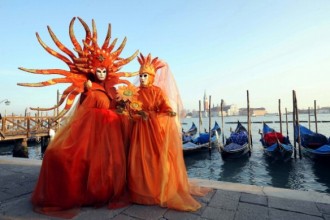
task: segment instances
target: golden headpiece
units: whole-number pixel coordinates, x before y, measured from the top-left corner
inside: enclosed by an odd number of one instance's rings
[[[140,74],[145,73],[149,74],[150,75],[154,76],[157,70],[163,67],[164,65],[159,59],[158,61],[158,57],[156,57],[153,59],[151,59],[151,55],[150,52],[146,58],[140,52],[140,57],[138,57],[138,62],[139,62],[141,66],[139,72]]]
[[[52,31],[48,25],[49,34],[54,42],[61,51],[65,53],[65,56],[48,47],[41,39],[38,33],[35,33],[39,42],[47,52],[66,63],[70,70],[54,69],[28,69],[20,67],[19,69],[28,72],[39,74],[57,74],[65,76],[64,78],[55,78],[47,81],[36,83],[17,83],[21,86],[40,87],[52,85],[59,83],[71,83],[71,85],[64,91],[58,104],[50,108],[38,108],[38,109],[46,111],[57,108],[66,100],[66,105],[56,119],[62,117],[71,107],[76,96],[84,90],[84,84],[87,80],[88,74],[95,74],[95,70],[99,67],[107,69],[108,76],[107,80],[111,80],[112,84],[123,83],[127,83],[126,80],[119,79],[119,77],[136,75],[138,73],[132,73],[118,72],[122,66],[128,63],[136,57],[138,53],[138,50],[131,56],[126,59],[119,57],[126,43],[126,36],[125,38],[117,50],[113,51],[117,40],[116,38],[109,46],[111,35],[111,27],[109,23],[106,38],[101,48],[97,42],[97,32],[94,20],[92,20],[92,24],[93,32],[91,32],[87,24],[80,18],[78,18],[85,30],[86,34],[82,45],[79,44],[75,36],[73,29],[73,25],[76,18],[75,17],[70,21],[69,32],[71,41],[74,46],[74,50],[78,53],[78,57],[60,42]],[[32,110],[36,110],[37,108],[32,108]]]
[[[117,50],[112,52],[114,48],[117,41],[117,38],[109,45],[111,34],[110,32],[111,28],[110,23],[109,25],[107,35],[102,47],[99,47],[97,40],[97,36],[96,27],[93,19],[92,23],[93,27],[93,32],[92,43],[90,44],[85,41],[83,42],[88,51],[87,62],[85,62],[85,58],[80,60],[84,63],[80,70],[86,73],[90,72],[95,74],[96,68],[106,68],[109,74],[117,73],[123,65],[125,65],[136,57],[138,53],[138,50],[131,56],[125,59],[119,57],[126,44],[127,38],[125,37],[123,41]],[[84,57],[84,52],[75,50],[80,54]]]

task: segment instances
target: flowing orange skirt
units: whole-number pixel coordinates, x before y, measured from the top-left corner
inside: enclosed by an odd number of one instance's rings
[[[131,201],[138,204],[157,205],[184,211],[195,211],[202,206],[190,195],[193,192],[198,195],[204,195],[210,190],[189,185],[186,169],[183,158],[182,143],[177,126],[173,118],[163,115],[150,114],[148,120],[140,120],[135,123],[132,134],[128,165],[128,182],[130,193]]]
[[[32,201],[36,211],[41,213],[63,217],[72,217],[77,213],[76,208],[87,205],[100,206],[107,204],[111,207],[122,206],[125,202],[124,195],[126,187],[126,159],[121,130],[120,120],[117,114],[110,110],[93,108],[78,108],[70,122],[56,134],[55,138],[48,147],[44,156],[39,178],[35,189],[32,196]]]

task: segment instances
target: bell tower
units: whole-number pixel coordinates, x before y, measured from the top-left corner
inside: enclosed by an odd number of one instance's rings
[[[204,104],[204,112],[207,112],[209,109],[209,103],[206,93],[206,91],[204,91],[204,96],[203,100]]]

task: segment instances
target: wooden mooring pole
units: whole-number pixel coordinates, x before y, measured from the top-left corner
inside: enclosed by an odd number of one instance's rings
[[[295,92],[293,89],[292,93],[292,97],[293,103],[292,101],[293,110],[293,114],[292,118],[293,124],[293,130],[294,138],[293,136],[294,142],[294,157],[296,160],[297,156],[297,146],[296,141],[297,133],[296,131],[300,129],[296,129],[296,116],[297,112],[296,114],[295,101]]]
[[[314,100],[314,109],[315,123],[315,132],[318,133],[318,129],[317,118],[316,103],[316,100]]]
[[[222,127],[221,131],[222,135],[222,146],[224,146],[224,126],[223,111],[223,107],[224,101],[225,100],[221,99],[221,113]]]
[[[287,108],[285,108],[286,120],[286,132],[288,139],[289,137],[288,124],[288,115]]]
[[[279,113],[280,127],[280,132],[282,135],[282,121],[281,106],[281,101],[279,98],[278,103],[278,109]]]
[[[249,93],[248,89],[247,92],[247,115],[248,119],[247,117],[248,121],[247,119],[248,125],[248,146],[250,150],[250,155],[251,153],[252,143],[250,142],[252,142],[251,138],[252,140],[251,129],[251,124],[250,109]]]
[[[211,154],[212,145],[211,140],[211,134],[212,136],[211,131],[211,96],[209,96],[209,107],[208,105],[209,109],[208,113],[209,117],[209,153]]]
[[[311,119],[310,115],[311,117],[310,111],[310,107],[308,107],[308,127],[311,131],[311,120],[310,117]]]
[[[202,122],[201,119],[202,121],[201,116],[201,100],[199,100],[199,125],[198,130],[200,135],[201,131],[201,126]]]
[[[294,92],[294,102],[295,114],[296,112],[295,117],[295,126],[293,126],[297,128],[298,144],[298,146],[299,158],[302,159],[301,144],[300,130],[299,123],[300,125],[299,120],[299,112],[298,108],[297,99],[295,91]]]

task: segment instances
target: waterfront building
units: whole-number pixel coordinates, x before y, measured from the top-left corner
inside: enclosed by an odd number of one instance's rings
[[[263,107],[259,107],[261,108],[250,108],[250,115],[253,116],[265,116],[263,115],[267,114],[267,112],[265,108]],[[239,111],[239,115],[247,115],[247,108],[240,108]]]
[[[330,113],[330,107],[322,107],[317,109],[317,113],[323,114],[327,114]]]
[[[238,115],[238,109],[237,105],[233,104],[229,105],[224,105],[222,111],[223,116],[233,116]],[[218,105],[218,106],[211,108],[211,115],[215,117],[217,117],[221,116],[221,106]]]
[[[222,111],[223,116],[232,116],[239,115],[239,113],[238,108],[236,104],[230,104],[232,105],[227,105],[223,106],[223,113]],[[211,110],[211,117],[220,117],[221,115],[221,108],[218,104],[216,107],[212,107]],[[190,117],[196,118],[199,117],[199,112],[198,110],[194,110],[186,114]],[[201,117],[203,118],[208,117],[208,111],[201,111]]]

